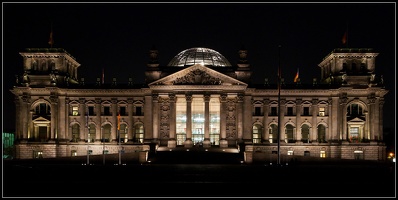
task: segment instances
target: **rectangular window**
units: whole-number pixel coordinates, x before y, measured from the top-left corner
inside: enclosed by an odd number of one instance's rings
[[[320,151],[320,156],[321,158],[325,158],[326,156],[326,152],[324,151]]]
[[[289,116],[293,116],[293,107],[287,107],[287,115]]]
[[[289,151],[288,150],[287,155],[294,155],[293,152],[294,151]]]
[[[78,110],[78,106],[73,106],[72,109],[72,115],[74,116],[78,116],[79,114]]]
[[[350,127],[349,131],[350,129],[350,136],[353,137],[358,137],[359,135],[359,127]]]
[[[94,113],[94,106],[90,106],[89,105],[88,110],[90,116],[96,115]]]
[[[123,106],[122,108],[121,106],[119,111],[121,116],[126,116],[127,115],[126,112],[126,107]]]
[[[310,151],[304,151],[304,156],[310,156]]]
[[[277,114],[277,107],[271,107],[271,116],[276,116]]]
[[[255,116],[261,116],[261,107],[255,107]]]
[[[137,116],[141,116],[142,114],[142,107],[135,107],[135,111],[136,111],[135,115]]]
[[[320,107],[319,110],[319,116],[325,116],[325,108],[324,107]]]
[[[104,109],[104,115],[106,116],[110,116],[111,115],[110,112],[110,107],[109,106],[105,106]]]
[[[309,107],[303,107],[303,116],[309,116],[310,115],[309,112]]]

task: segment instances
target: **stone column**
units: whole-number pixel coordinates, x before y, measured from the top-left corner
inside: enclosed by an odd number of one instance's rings
[[[187,105],[186,103],[187,109],[186,107],[187,113],[187,118],[186,133],[187,137],[185,142],[184,145],[185,147],[189,148],[193,146],[192,137],[192,94],[186,94],[186,99]]]
[[[378,126],[379,140],[383,141],[384,140],[383,137],[383,110],[384,102],[384,98],[379,98],[379,102],[378,107],[379,105],[378,112],[379,118],[378,122]]]
[[[128,98],[127,102],[128,102],[127,108],[128,116],[128,133],[127,140],[128,138],[128,143],[134,142],[133,139],[133,130],[134,124],[133,113],[134,111],[133,100],[132,98]]]
[[[253,107],[252,96],[248,95],[245,95],[243,98],[243,117],[242,121],[243,125],[243,141],[252,143],[253,139],[252,141],[253,136],[252,131],[253,126],[252,122],[252,118],[253,112],[252,113]]]
[[[243,106],[244,98],[243,94],[238,94],[237,99],[237,107],[236,105],[237,112],[236,110],[237,116],[236,124],[237,128],[237,138],[238,142],[242,142],[243,140],[243,126],[244,128],[243,121],[244,123],[243,116]]]
[[[175,94],[171,93],[169,94],[170,110],[170,116],[169,120],[170,124],[169,131],[169,135],[168,148],[175,148],[176,146],[176,98]]]
[[[117,98],[112,98],[111,101],[112,105],[111,110],[112,108],[112,115],[111,122],[112,124],[111,139],[110,141],[116,143],[118,142],[118,138],[117,131],[118,133],[117,126],[117,117],[118,113]]]
[[[24,94],[21,99],[22,100],[21,105],[21,119],[18,119],[22,121],[22,139],[25,143],[27,141],[29,137],[33,137],[32,136],[30,133],[29,126],[29,122],[28,118],[30,117],[30,96]]]
[[[153,127],[152,130],[153,135],[152,136],[154,141],[157,141],[159,136],[159,121],[160,123],[159,116],[159,96],[158,94],[154,94],[152,97],[152,108],[153,108],[151,112],[153,113],[152,126]]]
[[[227,118],[226,114],[227,102],[227,95],[225,94],[221,94],[220,97],[221,108],[220,111],[220,147],[227,147],[228,145],[228,143],[226,139],[226,122]]]
[[[72,134],[70,126],[70,122],[69,118],[70,114],[69,111],[70,107],[69,102],[70,102],[69,98],[65,98],[65,125],[64,129],[65,133],[65,137],[66,141],[70,141],[72,139],[71,134]]]
[[[96,143],[99,143],[101,140],[102,139],[101,130],[102,125],[101,114],[102,107],[101,102],[101,98],[96,98],[95,101],[95,106],[96,122],[97,122],[96,129],[96,139],[95,137]]]
[[[15,117],[15,140],[20,141],[23,137],[21,129],[22,125],[21,124],[21,102],[20,98],[18,96],[14,96],[14,102],[16,107],[15,112],[16,110]]]
[[[205,106],[205,115],[204,132],[204,136],[203,147],[206,148],[210,147],[211,146],[210,139],[210,120],[210,96],[209,94],[205,94],[203,100],[204,98]]]
[[[30,102],[28,107],[29,109],[27,118],[27,122],[28,136],[29,134],[31,138],[33,134],[36,134],[37,136],[35,136],[37,140],[38,134],[38,131],[35,132],[33,129],[33,125],[32,121],[33,113],[35,111],[31,110],[30,109]]]
[[[317,139],[317,129],[318,131],[317,124],[317,116],[318,108],[317,103],[318,105],[318,99],[313,99],[312,102],[312,126],[313,128],[311,134],[311,138],[312,142],[313,142],[317,141],[318,137]]]
[[[145,131],[144,132],[144,142],[148,140],[153,138],[153,129],[155,128],[153,125],[153,111],[152,106],[155,104],[153,99],[157,99],[157,95],[153,95],[152,97],[148,95],[145,96],[144,113],[144,127]],[[151,134],[152,132],[152,136]],[[157,100],[156,101],[157,103]]]
[[[83,98],[79,99],[79,117],[80,127],[79,132],[80,130],[79,137],[80,138],[79,142],[84,142],[85,140],[85,134],[86,130],[85,123],[86,119],[85,118],[85,100],[86,99]]]
[[[333,135],[333,140],[340,140],[340,127],[339,129],[340,120],[339,115],[340,117],[339,110],[339,97],[332,97],[332,114],[328,117],[331,118],[331,128],[332,128],[331,132]]]
[[[296,135],[295,137],[296,139],[296,143],[299,142],[301,142],[302,137],[301,126],[300,127],[301,121],[301,116],[302,104],[301,106],[302,102],[302,99],[298,99],[300,98],[296,99],[296,129],[295,127],[296,133],[295,131]]]
[[[262,142],[265,143],[269,143],[269,132],[268,121],[269,105],[269,99],[267,98],[266,97],[263,101],[263,108],[264,114],[263,112],[264,117],[263,118],[263,134],[262,138],[264,138]]]
[[[371,131],[373,135],[373,138],[370,139],[375,140],[377,140],[376,141],[381,139],[382,137],[382,129],[380,133],[379,121],[381,116],[379,115],[380,109],[378,99],[376,99],[375,96],[372,100],[371,121],[372,123],[371,127],[372,127]]]
[[[280,116],[280,127],[278,127],[278,128],[280,132],[280,142],[283,143],[288,143],[285,141],[286,137],[285,138],[286,134],[284,123],[285,125],[284,121],[285,113],[286,101],[285,99],[281,99],[280,102],[281,105],[277,105],[280,106],[280,113],[277,114]]]
[[[332,108],[332,98],[328,98],[328,107],[327,114],[328,118],[327,120],[328,126],[327,130],[329,130],[325,133],[327,134],[326,138],[327,140],[331,140],[335,139],[333,137],[332,129],[328,127],[332,127],[332,115],[333,117]]]
[[[341,119],[340,117],[341,124],[340,127],[341,127],[340,132],[341,130],[341,139],[342,141],[346,141],[348,140],[347,129],[347,104],[348,98],[346,97],[342,97],[340,100]]]
[[[51,123],[50,125],[51,129],[50,133],[51,131],[50,141],[55,141],[58,131],[58,117],[57,119],[58,113],[58,97],[55,95],[50,95],[51,109]]]
[[[59,111],[57,116],[58,118],[58,129],[57,138],[59,142],[65,142],[66,140],[66,134],[65,134],[67,130],[66,129],[67,125],[64,123],[66,123],[66,119],[68,116],[67,112],[66,114],[65,96],[58,96],[59,105],[58,110]]]
[[[51,136],[50,137],[51,131],[51,124],[47,124],[46,127],[47,127],[46,140],[48,140]]]

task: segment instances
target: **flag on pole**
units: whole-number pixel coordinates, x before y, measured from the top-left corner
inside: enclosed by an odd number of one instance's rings
[[[297,82],[299,77],[299,69],[297,69],[297,72],[294,78],[294,82]]]
[[[342,39],[342,43],[345,44],[347,43],[348,34],[346,30],[345,32]]]
[[[117,125],[117,130],[120,130],[120,120],[121,116],[120,115],[120,111],[118,114],[117,120],[118,118]]]
[[[53,32],[51,27],[51,30],[50,35],[48,43],[50,45],[51,49],[54,43],[53,36]]]
[[[104,84],[104,68],[102,68],[102,84]]]

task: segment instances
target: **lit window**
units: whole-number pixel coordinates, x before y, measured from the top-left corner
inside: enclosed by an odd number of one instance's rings
[[[287,152],[287,155],[293,155],[293,150],[292,152],[291,150]]]
[[[79,114],[78,109],[78,107],[77,106],[73,106],[72,109],[72,114],[73,116],[77,116]]]
[[[43,154],[42,156],[43,152],[41,151],[34,151],[34,158],[37,159],[43,158]]]
[[[326,156],[326,152],[324,151],[320,151],[320,156],[321,158],[325,158]]]
[[[77,156],[77,151],[76,150],[72,150],[71,152],[71,156]]]
[[[355,150],[354,153],[354,159],[359,160],[363,160],[364,158],[363,151],[359,150]]]
[[[319,116],[325,116],[325,108],[324,107],[320,107],[319,110]]]

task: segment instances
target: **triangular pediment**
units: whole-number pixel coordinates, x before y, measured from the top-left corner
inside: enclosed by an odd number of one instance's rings
[[[190,67],[181,70],[177,72],[162,78],[149,84],[149,86],[160,85],[240,85],[247,86],[247,84],[243,82],[226,75],[204,66],[199,64],[197,64]]]
[[[37,116],[39,117],[33,117],[32,121],[35,122],[49,122],[50,120],[43,117],[41,116]]]
[[[348,122],[353,123],[359,123],[366,122],[364,120],[358,117],[355,117],[349,120],[348,121]]]

